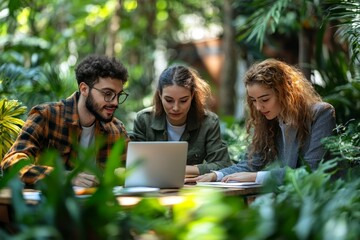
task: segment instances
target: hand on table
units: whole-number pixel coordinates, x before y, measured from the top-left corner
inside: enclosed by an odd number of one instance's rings
[[[241,182],[255,182],[256,180],[257,173],[255,172],[238,172],[226,176],[222,178],[222,182],[236,181]]]
[[[189,178],[185,178],[185,183],[189,183],[204,182],[209,182],[216,181],[216,177],[217,178],[216,174],[212,172],[213,173],[209,173],[195,177]]]
[[[95,175],[92,175],[87,173],[81,172],[83,173],[80,173],[75,177],[72,179],[72,184],[76,186],[88,188],[97,186],[99,184],[99,180],[97,179]]]

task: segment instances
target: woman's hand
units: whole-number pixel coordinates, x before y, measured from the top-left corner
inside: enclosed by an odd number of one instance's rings
[[[237,172],[223,177],[222,182],[236,181],[241,182],[255,182],[256,180],[257,172]]]
[[[201,175],[197,177],[189,178],[185,178],[185,183],[189,183],[204,182],[209,182],[216,181],[217,177],[217,176],[213,171],[212,173],[208,173],[203,175]]]

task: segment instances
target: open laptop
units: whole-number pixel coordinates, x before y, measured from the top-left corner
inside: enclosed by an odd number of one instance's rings
[[[128,144],[126,160],[126,174],[124,188],[134,187],[172,188],[181,188],[184,184],[185,171],[187,158],[188,143],[183,141],[157,141],[155,142],[129,142]]]

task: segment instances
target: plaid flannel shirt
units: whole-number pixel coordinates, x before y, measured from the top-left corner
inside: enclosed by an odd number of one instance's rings
[[[63,160],[66,169],[71,170],[75,164],[71,161],[77,158],[77,152],[72,148],[79,143],[74,144],[74,140],[79,142],[81,135],[82,129],[80,125],[77,104],[79,93],[77,91],[68,98],[59,102],[42,104],[32,108],[25,123],[22,128],[16,140],[1,162],[1,167],[5,170],[22,159],[33,159],[32,164],[21,169],[20,176],[23,182],[27,184],[32,184],[48,175],[52,170],[51,166],[38,165],[38,158],[44,149],[54,149],[58,151]],[[129,140],[126,130],[123,124],[120,120],[114,118],[110,123],[105,123],[95,120],[95,136],[104,136],[105,142],[104,146],[96,153],[96,163],[99,168],[104,168],[106,159],[114,143],[122,137],[128,142]],[[119,162],[125,156],[119,156]]]

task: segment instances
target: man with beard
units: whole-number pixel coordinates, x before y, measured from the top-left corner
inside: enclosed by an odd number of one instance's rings
[[[49,174],[53,170],[52,166],[39,165],[39,156],[47,149],[55,149],[60,155],[68,172],[74,168],[76,159],[86,158],[88,166],[95,166],[103,170],[107,157],[115,142],[121,138],[128,142],[128,135],[122,122],[113,116],[117,106],[125,101],[128,95],[123,89],[128,77],[127,69],[116,59],[104,56],[90,55],[83,60],[76,68],[75,72],[79,90],[66,99],[58,102],[41,104],[32,108],[16,140],[1,162],[1,166],[5,174],[7,169],[22,159],[28,159],[32,163],[19,170],[20,178],[25,184],[32,185]],[[82,172],[73,178],[72,185],[84,187],[92,187],[98,185],[98,179],[92,174],[88,172]],[[103,138],[103,145],[97,150],[95,146],[95,138]],[[85,157],[87,148],[94,149],[93,159]]]

